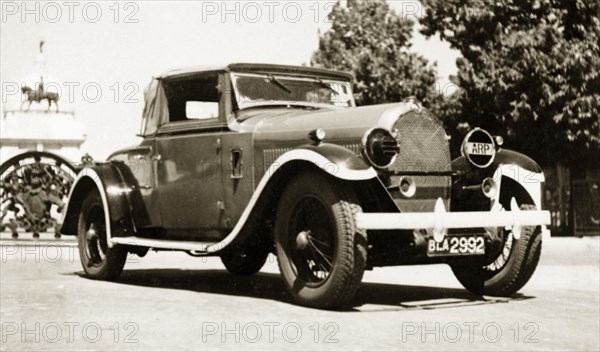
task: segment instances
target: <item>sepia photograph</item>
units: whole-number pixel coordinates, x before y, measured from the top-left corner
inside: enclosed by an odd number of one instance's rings
[[[600,0],[271,0],[0,1],[0,351],[600,351]]]

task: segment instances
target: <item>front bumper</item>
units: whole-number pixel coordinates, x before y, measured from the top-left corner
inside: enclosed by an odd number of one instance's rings
[[[434,212],[424,213],[356,213],[356,224],[358,228],[366,230],[407,230],[432,229],[435,241],[441,242],[447,234],[447,229],[454,228],[483,228],[508,227],[512,230],[514,238],[519,239],[522,226],[542,226],[550,224],[551,217],[549,211],[521,211],[514,198],[511,201],[511,211],[505,211],[496,210],[471,212],[446,212],[442,199],[438,198],[435,207]]]

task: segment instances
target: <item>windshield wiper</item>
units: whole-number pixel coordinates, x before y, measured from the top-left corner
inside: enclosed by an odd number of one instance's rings
[[[274,76],[270,74],[268,75],[269,81],[275,85],[285,91],[289,94],[292,94],[292,91],[285,85]]]
[[[317,77],[315,77],[315,79],[323,88],[327,89],[336,94],[339,93],[333,88],[332,88],[330,84],[326,83],[321,79]]]

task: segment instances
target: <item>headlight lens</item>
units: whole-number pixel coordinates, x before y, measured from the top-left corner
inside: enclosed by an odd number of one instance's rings
[[[493,161],[495,157],[496,149],[494,139],[487,131],[479,128],[475,128],[466,135],[461,146],[461,152],[471,164],[477,167],[482,168],[488,167]]]
[[[386,168],[390,166],[394,163],[399,152],[399,146],[397,140],[388,130],[381,128],[375,128],[366,132],[363,138],[363,154],[371,164],[379,168]]]

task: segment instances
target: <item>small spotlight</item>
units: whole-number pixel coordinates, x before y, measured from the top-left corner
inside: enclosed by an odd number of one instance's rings
[[[413,178],[408,176],[402,176],[400,179],[399,184],[399,188],[400,192],[403,196],[407,198],[411,198],[415,195],[417,187],[415,182]]]
[[[502,136],[496,135],[498,136],[494,136],[495,142],[497,147],[499,147],[503,145],[504,144],[504,140]]]
[[[313,130],[308,133],[308,138],[314,142],[316,143],[320,143],[326,136],[326,132],[323,129],[319,128],[314,130]]]
[[[481,188],[483,193],[486,197],[491,199],[495,197],[497,193],[498,188],[497,184],[493,179],[488,177],[483,180]]]

